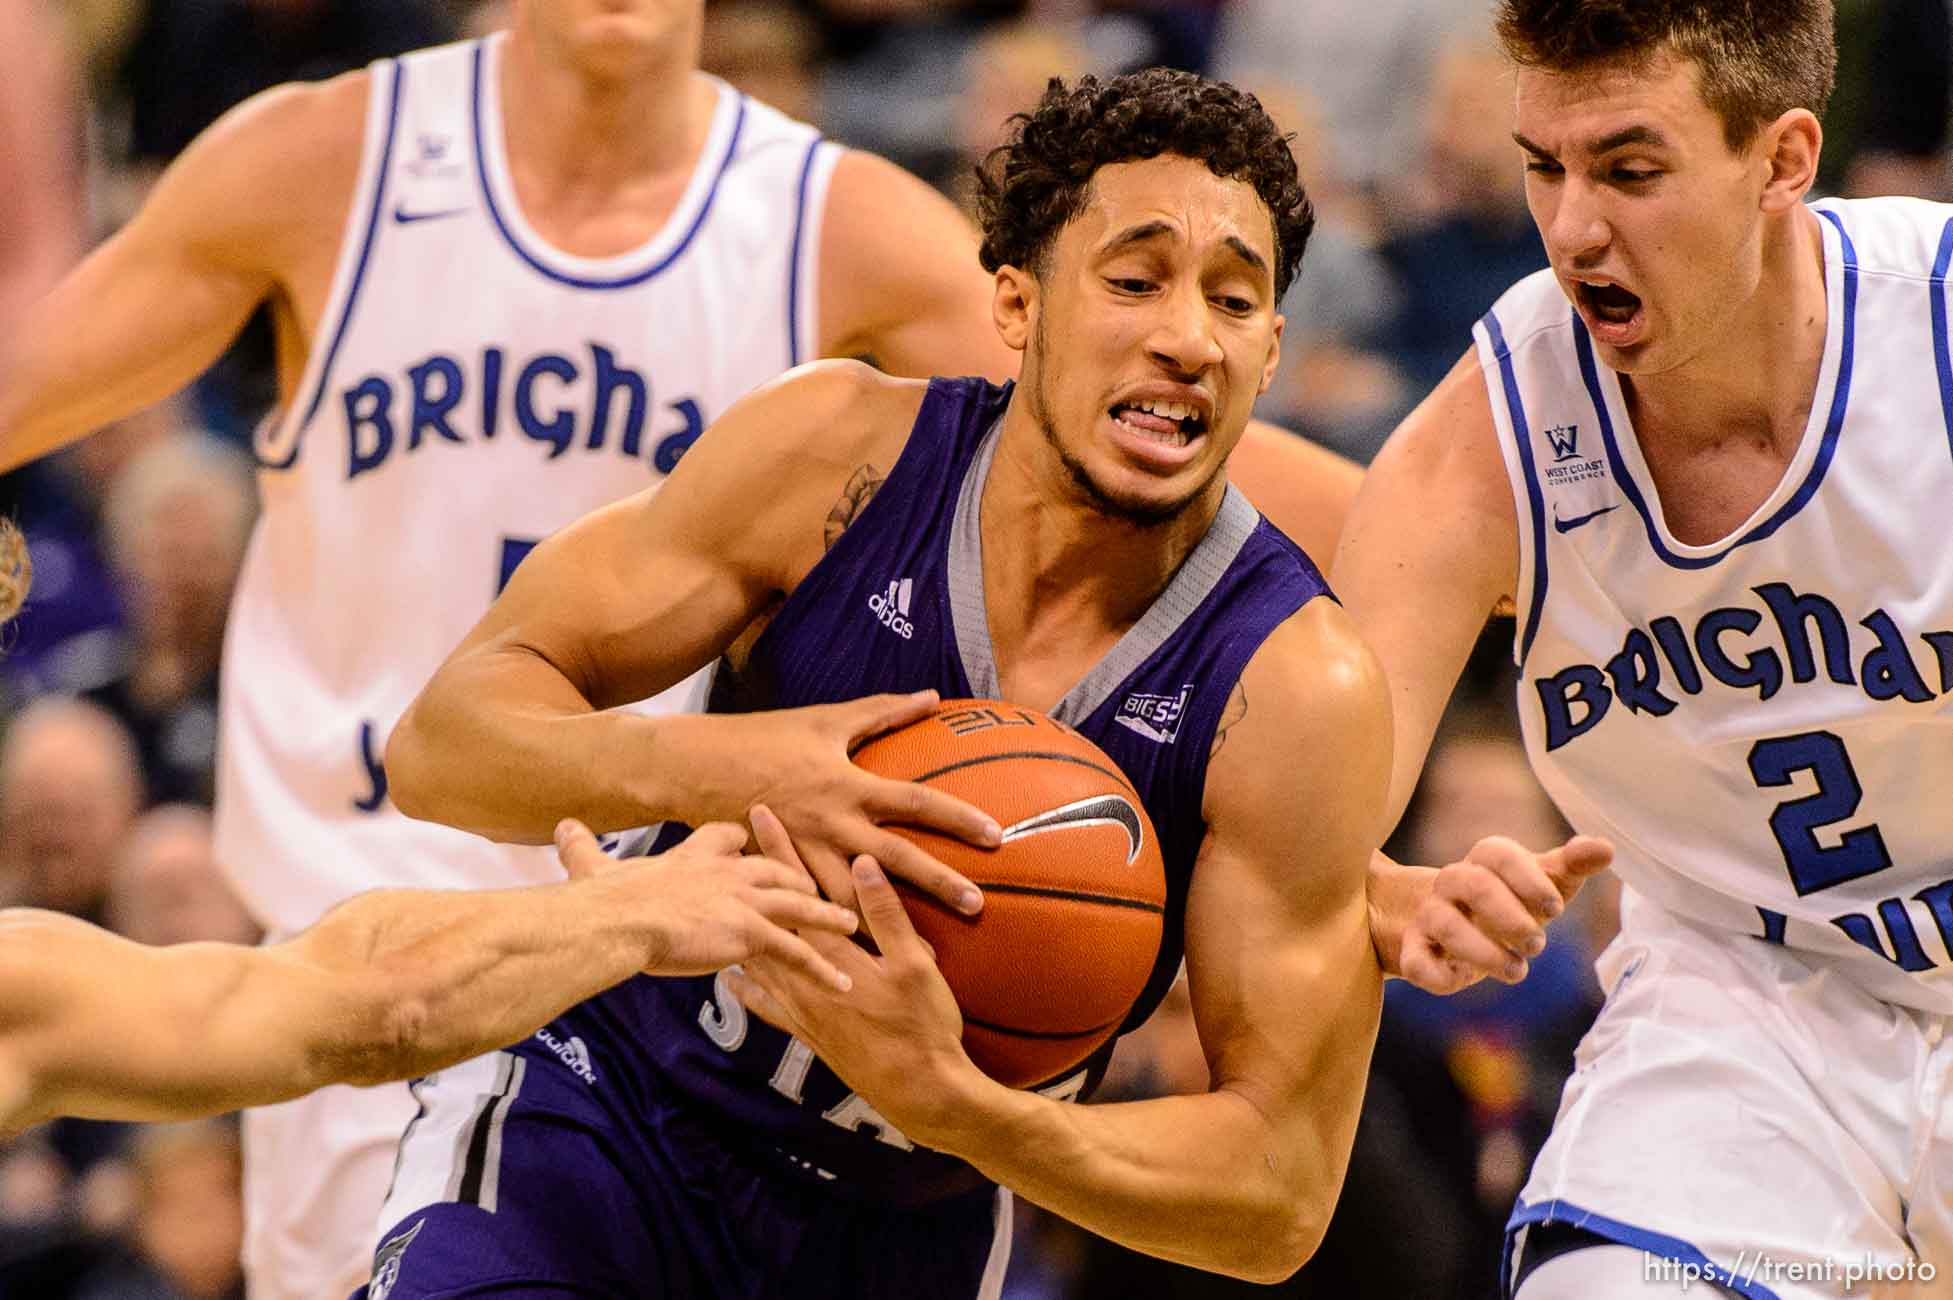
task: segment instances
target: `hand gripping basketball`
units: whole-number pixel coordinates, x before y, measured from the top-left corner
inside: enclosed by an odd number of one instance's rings
[[[828,898],[847,907],[856,902],[849,861],[862,854],[876,859],[885,869],[965,914],[976,914],[984,902],[974,883],[913,839],[887,829],[890,823],[931,829],[952,840],[989,848],[1001,842],[1001,828],[991,816],[954,795],[909,781],[878,775],[856,765],[849,756],[869,739],[932,714],[937,704],[936,691],[907,695],[885,694],[837,704],[724,717],[738,731],[727,753],[727,767],[733,770],[725,815],[742,816],[754,803],[767,805],[785,827],[811,875]]]

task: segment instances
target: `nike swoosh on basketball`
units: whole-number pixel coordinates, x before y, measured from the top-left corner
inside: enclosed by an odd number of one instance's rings
[[[1563,534],[1580,527],[1605,514],[1621,508],[1618,504],[1562,521],[1557,515],[1552,519],[1556,530]]]
[[[396,205],[393,215],[397,223],[404,224],[460,215],[468,211],[467,207],[421,212],[411,212],[403,205]]]

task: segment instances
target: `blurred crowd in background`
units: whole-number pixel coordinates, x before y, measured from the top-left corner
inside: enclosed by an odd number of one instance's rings
[[[1032,104],[1048,79],[1169,63],[1246,85],[1290,131],[1321,222],[1289,299],[1282,372],[1259,413],[1363,461],[1470,344],[1470,326],[1507,284],[1544,264],[1509,134],[1511,83],[1479,0],[709,0],[704,67],[843,141],[890,157],[966,201],[971,164],[1001,139],[1007,115]],[[62,909],[149,943],[256,938],[212,857],[209,818],[224,615],[255,511],[248,433],[275,400],[268,329],[256,328],[184,398],[108,428],[56,459],[0,478],[0,506],[28,531],[37,581],[0,667],[0,902]],[[1608,888],[1590,887],[1522,988],[1487,987],[1444,1001],[1392,986],[1344,1200],[1320,1256],[1284,1287],[1256,1289],[1135,1256],[1022,1206],[1007,1294],[1020,1300],[1252,1295],[1472,1299],[1494,1295],[1501,1226],[1552,1115],[1578,1038],[1599,1002],[1590,961],[1612,931]],[[98,239],[131,213],[163,166],[224,110],[262,88],[491,29],[507,20],[506,5],[455,0],[61,0],[38,8],[7,0],[0,16],[48,29],[43,74],[70,81],[73,116],[51,127],[85,230]],[[237,1129],[224,1122],[162,1128],[62,1122],[0,1147],[0,1299],[212,1300],[241,1295]],[[1826,191],[1953,197],[1947,150],[1953,107],[1953,13],[1947,0],[1838,0],[1842,68],[1826,138]],[[1514,724],[1509,622],[1493,621],[1391,850],[1410,861],[1448,862],[1491,832],[1545,847],[1565,831],[1528,769]],[[1122,1097],[1206,1087],[1184,987],[1121,1051],[1105,1093]]]

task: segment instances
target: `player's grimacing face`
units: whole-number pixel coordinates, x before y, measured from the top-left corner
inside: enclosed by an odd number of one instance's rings
[[[1047,438],[1098,502],[1137,519],[1166,519],[1191,503],[1218,476],[1273,373],[1282,321],[1276,311],[1273,275],[1276,253],[1272,218],[1252,185],[1216,175],[1202,163],[1176,154],[1108,166],[1095,173],[1086,209],[1056,236],[1039,277],[1038,316],[1025,370]]]
[[[1737,308],[1756,292],[1762,272],[1761,193],[1770,167],[1756,149],[1731,150],[1720,117],[1703,99],[1693,63],[1661,54],[1638,67],[1616,62],[1569,74],[1526,68],[1519,73],[1515,136],[1525,157],[1527,200],[1556,276],[1588,328],[1603,362],[1624,374],[1651,374],[1673,369],[1715,346]]]

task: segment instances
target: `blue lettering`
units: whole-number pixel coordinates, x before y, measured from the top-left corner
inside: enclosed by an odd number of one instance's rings
[[[1589,665],[1576,665],[1535,683],[1540,697],[1547,729],[1547,751],[1552,751],[1583,735],[1599,723],[1612,704],[1612,696],[1599,669]],[[1577,723],[1573,718],[1572,710],[1577,703],[1587,711]]]
[[[602,448],[605,443],[613,395],[620,389],[628,395],[627,413],[620,449],[627,457],[638,456],[648,397],[644,377],[633,369],[616,365],[615,354],[601,345],[592,343],[594,362],[594,399],[587,448],[594,451]]]
[[[484,392],[481,427],[483,439],[491,439],[496,435],[499,419],[501,384],[504,356],[501,348],[492,347],[485,349],[483,356],[483,376]]]
[[[1855,685],[1851,669],[1849,634],[1840,611],[1821,594],[1799,595],[1786,583],[1768,583],[1753,589],[1768,605],[1784,638],[1793,682],[1806,683],[1815,680],[1816,672],[1808,624],[1815,620],[1821,637],[1826,671],[1832,681],[1845,685]]]
[[[1953,632],[1939,631],[1921,634],[1923,638],[1934,651],[1937,659],[1941,680],[1941,694],[1953,692]]]
[[[1761,916],[1764,929],[1762,937],[1766,942],[1780,945],[1784,943],[1787,920],[1786,914],[1758,906],[1757,910]]]
[[[1720,608],[1707,613],[1697,625],[1694,638],[1698,657],[1711,676],[1724,684],[1738,688],[1759,688],[1761,700],[1769,700],[1782,686],[1782,669],[1780,659],[1774,651],[1767,648],[1756,650],[1740,665],[1732,661],[1721,645],[1720,638],[1725,631],[1734,630],[1747,634],[1752,633],[1762,621],[1761,616],[1753,611],[1731,608]]]
[[[462,399],[464,383],[460,366],[449,357],[438,354],[408,371],[414,392],[413,410],[408,441],[408,450],[417,449],[421,444],[423,432],[429,430],[450,441],[463,442],[448,423],[447,416]],[[438,377],[439,393],[433,391],[430,382]]]
[[[565,384],[575,381],[579,373],[574,364],[566,358],[553,354],[543,354],[526,364],[517,377],[515,388],[515,405],[518,424],[527,437],[553,445],[549,459],[555,459],[567,451],[574,436],[574,417],[566,410],[559,408],[553,418],[545,424],[536,414],[534,389],[539,375],[548,374]]]
[[[1943,945],[1953,954],[1953,879],[1914,894],[1914,898],[1925,903],[1936,925]]]
[[[1867,654],[1861,666],[1865,693],[1876,701],[1902,697],[1911,702],[1922,703],[1931,701],[1936,697],[1923,681],[1905,643],[1904,637],[1889,614],[1880,608],[1861,621],[1862,625],[1872,630],[1879,639],[1879,646]]]
[[[1915,973],[1932,968],[1934,964],[1924,954],[1908,911],[1899,899],[1885,899],[1878,904],[1878,912],[1891,943],[1890,952],[1880,940],[1877,923],[1865,915],[1852,913],[1833,918],[1833,922],[1854,941],[1904,970]]]
[[[1699,694],[1702,689],[1702,679],[1689,647],[1686,634],[1678,621],[1669,615],[1652,620],[1651,629],[1674,673],[1677,684],[1685,693],[1692,695]]]
[[[371,376],[343,394],[349,437],[349,479],[382,464],[390,453],[394,437],[390,414],[392,387],[380,376]],[[362,447],[362,429],[372,431],[371,450]]]
[[[1659,692],[1661,674],[1653,643],[1639,628],[1631,629],[1621,652],[1608,662],[1607,670],[1612,680],[1616,699],[1634,712],[1645,712],[1658,717],[1673,711],[1677,703]]]

